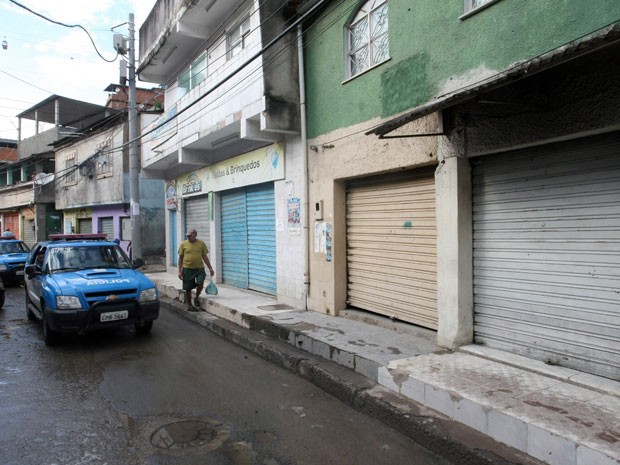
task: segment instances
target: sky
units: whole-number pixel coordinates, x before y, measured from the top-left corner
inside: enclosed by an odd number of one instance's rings
[[[110,84],[119,82],[119,59],[111,63],[100,58],[87,35],[81,28],[69,28],[51,23],[7,0],[0,0],[0,42],[7,41],[8,48],[0,47],[0,139],[18,139],[16,115],[44,100],[53,94],[100,105],[105,105],[108,93],[103,90]],[[139,59],[139,30],[157,0],[17,0],[19,4],[53,20],[70,25],[79,24],[90,33],[100,54],[107,60],[112,60],[117,56],[112,44],[114,32],[128,35],[128,21],[130,12],[134,14],[136,46],[136,60]],[[22,137],[33,136],[33,124],[24,122],[22,126]],[[151,88],[157,84],[136,81],[138,87]]]

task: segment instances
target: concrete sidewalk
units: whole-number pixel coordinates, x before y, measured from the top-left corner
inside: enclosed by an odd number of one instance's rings
[[[177,301],[182,295],[179,280],[174,274],[163,273],[146,273],[157,285],[166,307],[237,341],[245,340],[246,347],[254,337],[240,335],[240,331],[251,331],[352,370],[369,381],[368,388],[396,394],[389,402],[383,394],[383,409],[401,409],[400,420],[395,420],[394,425],[417,415],[431,420],[438,436],[458,436],[464,434],[450,428],[450,422],[463,425],[482,434],[475,440],[471,434],[456,439],[471,443],[461,451],[464,463],[506,463],[517,460],[521,463],[535,463],[539,460],[554,465],[620,465],[620,382],[538,362],[508,353],[475,345],[463,347],[459,352],[444,351],[435,345],[435,332],[353,311],[339,317],[291,308],[261,294],[221,285],[218,296],[201,296],[201,306],[207,313],[190,313]],[[501,446],[494,451],[495,457],[484,459],[484,448],[493,448],[488,444],[479,446],[480,437],[493,439],[510,447]],[[414,411],[398,399],[405,399],[429,411]],[[231,328],[215,327],[217,318],[234,323]],[[431,442],[428,429],[418,433]],[[472,462],[477,453],[482,462]],[[341,388],[347,390],[344,376]],[[440,440],[436,447],[447,447]],[[514,450],[526,453],[511,455]],[[279,354],[274,358],[290,356]]]

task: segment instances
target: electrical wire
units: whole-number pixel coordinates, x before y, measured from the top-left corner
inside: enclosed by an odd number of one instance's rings
[[[117,52],[116,56],[110,60],[104,57],[99,51],[91,35],[86,28],[81,25],[77,24],[68,24],[58,21],[51,19],[40,13],[39,13],[20,3],[15,0],[8,0],[12,3],[45,20],[54,24],[69,28],[78,28],[84,31],[87,35],[96,52],[101,59],[107,62],[111,63],[116,61],[119,55]]]
[[[0,72],[9,76],[10,77],[35,88],[41,90],[45,92],[53,95],[54,93],[42,88],[24,80],[9,73],[1,69],[0,68]]]

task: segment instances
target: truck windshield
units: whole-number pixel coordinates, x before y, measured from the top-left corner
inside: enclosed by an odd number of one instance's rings
[[[0,254],[20,253],[24,253],[29,251],[28,247],[24,243],[20,242],[0,242]]]
[[[56,271],[66,271],[99,268],[132,269],[132,264],[122,250],[117,245],[83,246],[76,245],[70,246],[56,247],[49,248],[48,269],[52,273]]]

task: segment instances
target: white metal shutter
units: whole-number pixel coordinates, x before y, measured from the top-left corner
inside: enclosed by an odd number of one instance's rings
[[[99,233],[106,234],[108,240],[112,240],[115,238],[114,233],[114,224],[113,217],[103,217],[99,219]]]
[[[23,241],[30,247],[34,245],[37,241],[36,242],[35,220],[26,218],[24,220]]]
[[[620,380],[620,135],[616,133],[609,136],[473,160],[474,292],[475,340],[488,346],[511,351],[537,359]]]
[[[192,229],[196,229],[198,233],[197,237],[209,246],[210,242],[210,227],[209,206],[208,195],[192,198],[184,200],[185,218],[185,230],[183,236],[183,240],[185,240],[185,234]]]
[[[436,240],[436,224],[434,176],[426,172],[410,174],[405,179],[351,184],[347,192],[347,240],[348,304],[356,307],[430,328],[437,329]]]

